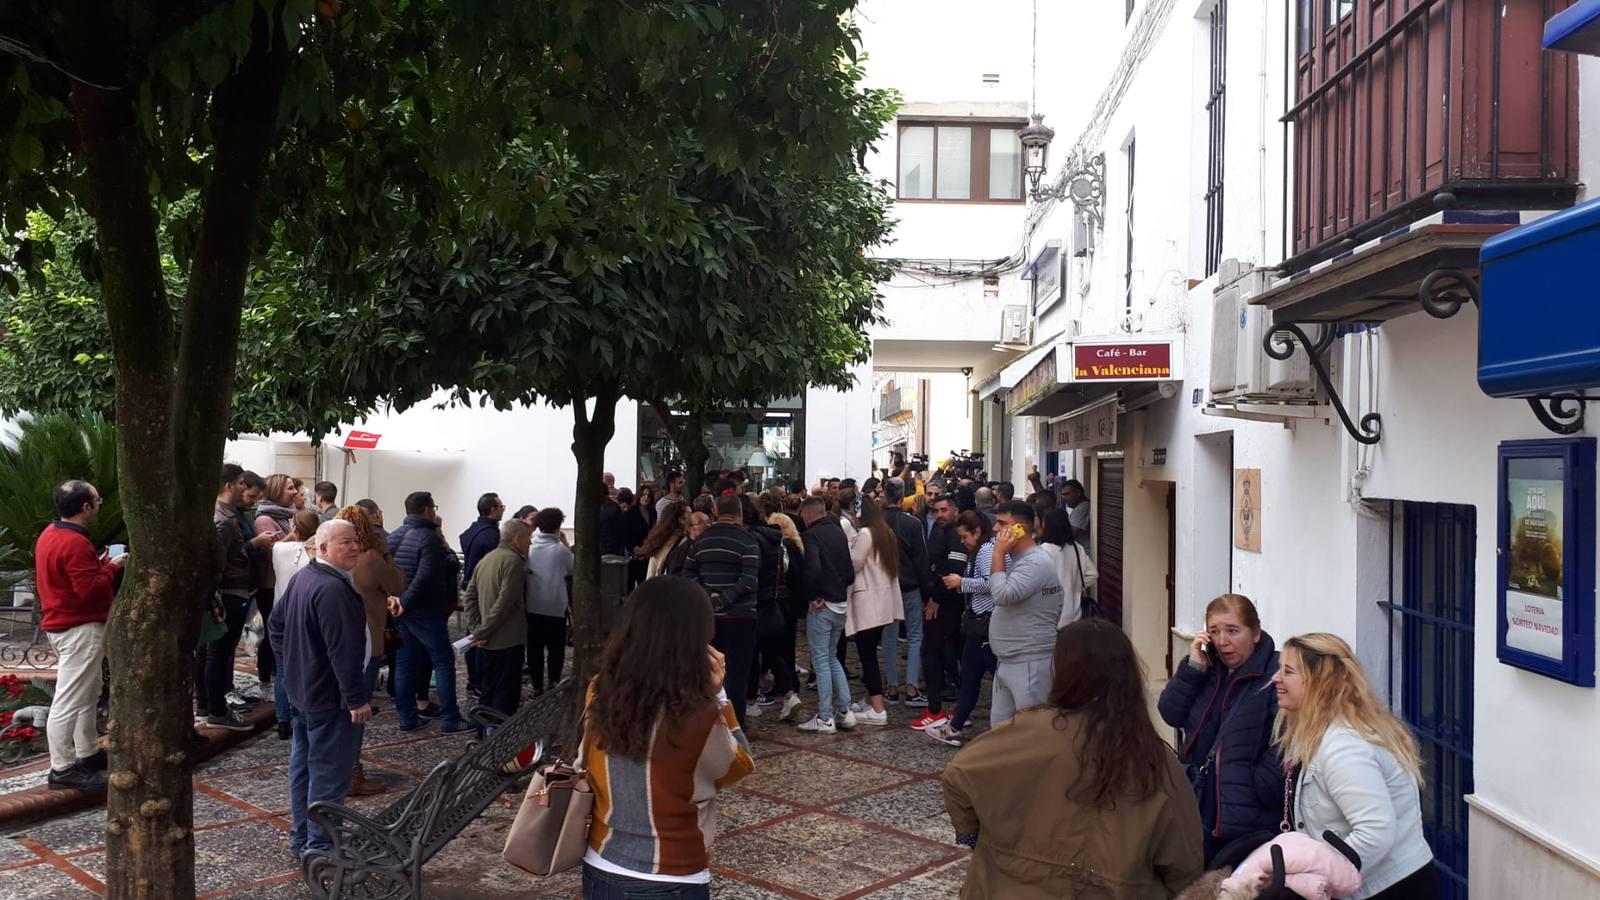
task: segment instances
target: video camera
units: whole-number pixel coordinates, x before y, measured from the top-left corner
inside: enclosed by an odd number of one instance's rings
[[[984,470],[984,453],[972,453],[965,449],[957,451],[952,451],[945,468],[945,476],[957,479],[971,479],[976,480]]]
[[[909,471],[913,473],[920,473],[927,472],[929,468],[928,456],[924,453],[912,454],[906,466]]]

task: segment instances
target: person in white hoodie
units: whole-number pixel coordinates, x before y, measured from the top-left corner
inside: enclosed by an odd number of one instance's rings
[[[1417,743],[1409,730],[1377,698],[1350,646],[1336,635],[1316,633],[1290,638],[1282,648],[1279,672],[1274,678],[1280,708],[1274,733],[1287,771],[1284,826],[1322,841],[1331,832],[1358,856],[1363,886],[1348,900],[1436,900],[1440,895],[1439,875],[1423,832],[1420,807],[1421,766]]]

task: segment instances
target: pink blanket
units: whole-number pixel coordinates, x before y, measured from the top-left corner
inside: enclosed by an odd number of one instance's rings
[[[1281,847],[1283,852],[1287,887],[1307,900],[1332,900],[1339,897],[1348,897],[1361,888],[1361,874],[1349,860],[1329,845],[1303,834],[1292,832],[1282,835],[1256,850],[1222,885],[1221,896],[1225,898],[1241,897],[1254,898],[1270,882],[1272,867],[1270,848],[1275,845]]]

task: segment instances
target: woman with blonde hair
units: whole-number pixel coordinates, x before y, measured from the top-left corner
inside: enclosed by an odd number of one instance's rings
[[[1378,699],[1348,643],[1333,634],[1316,633],[1290,638],[1281,650],[1281,665],[1275,679],[1279,710],[1274,735],[1289,775],[1285,790],[1285,826],[1319,839],[1330,831],[1357,854],[1364,886],[1349,900],[1434,900],[1441,891],[1432,853],[1424,837],[1420,811],[1421,761],[1413,734]]]

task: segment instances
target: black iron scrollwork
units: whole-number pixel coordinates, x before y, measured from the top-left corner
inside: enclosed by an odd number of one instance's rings
[[[1452,318],[1469,300],[1475,307],[1481,304],[1481,292],[1476,279],[1468,273],[1457,269],[1436,269],[1426,276],[1419,287],[1418,300],[1424,311],[1439,319]]]
[[[1304,330],[1295,324],[1276,324],[1263,339],[1263,350],[1269,357],[1282,361],[1293,357],[1296,339],[1304,348],[1311,366],[1346,430],[1355,441],[1367,445],[1375,445],[1381,440],[1381,415],[1375,412],[1366,414],[1361,418],[1359,426],[1352,420],[1337,391],[1328,372],[1321,359],[1321,354],[1331,343],[1334,332],[1330,329],[1326,330],[1318,341],[1311,340]]]
[[[1585,426],[1586,398],[1574,396],[1559,396],[1546,399],[1534,398],[1528,400],[1529,405],[1538,421],[1552,432],[1562,435],[1572,435],[1581,432]],[[1544,405],[1548,402],[1549,406],[1548,411]]]

